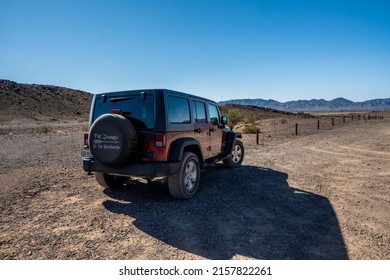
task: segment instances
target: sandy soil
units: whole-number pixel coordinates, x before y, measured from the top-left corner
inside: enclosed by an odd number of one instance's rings
[[[255,144],[255,135],[244,135],[246,156],[242,167],[230,170],[218,165],[202,172],[200,192],[190,201],[173,200],[163,182],[158,182],[148,185],[142,180],[130,180],[127,187],[117,191],[103,190],[95,181],[94,177],[84,173],[81,166],[80,151],[82,140],[81,123],[49,129],[49,133],[36,133],[32,130],[20,130],[16,134],[1,133],[0,138],[0,259],[390,259],[390,118],[383,119],[343,124],[338,123],[334,128],[303,136],[273,137],[262,135],[260,146]]]

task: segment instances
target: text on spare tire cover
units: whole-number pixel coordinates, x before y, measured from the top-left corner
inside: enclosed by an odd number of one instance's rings
[[[120,144],[119,137],[115,135],[99,134],[94,133],[94,140],[92,141],[93,147],[93,149],[113,150],[118,150],[122,148],[117,144]]]

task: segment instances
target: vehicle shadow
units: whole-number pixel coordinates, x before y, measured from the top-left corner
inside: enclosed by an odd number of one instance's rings
[[[275,170],[250,166],[244,166],[234,169],[227,169],[219,165],[202,172],[200,190],[192,200],[181,201],[172,199],[167,188],[144,184],[136,181],[129,187],[118,190],[105,190],[106,195],[116,200],[107,200],[103,202],[105,208],[114,213],[129,215],[135,219],[133,223],[137,228],[169,245],[209,259],[230,259],[237,255],[258,259],[349,259],[346,248],[335,213],[327,198],[289,186],[287,174]]]

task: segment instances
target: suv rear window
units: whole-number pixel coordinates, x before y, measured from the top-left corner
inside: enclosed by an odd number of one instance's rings
[[[189,124],[191,120],[190,116],[190,112],[188,99],[174,96],[168,96],[167,98],[168,122],[172,124]]]
[[[154,128],[155,119],[154,100],[154,95],[146,95],[145,100],[141,100],[141,98],[139,94],[136,95],[110,96],[108,95],[105,103],[102,103],[101,95],[96,99],[94,109],[93,116],[93,120],[94,120],[101,115],[107,113],[111,113],[112,109],[121,109],[123,115],[130,119],[135,120],[134,124],[141,128],[145,128],[150,129]]]

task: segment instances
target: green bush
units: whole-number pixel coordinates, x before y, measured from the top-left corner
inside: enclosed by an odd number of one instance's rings
[[[230,109],[227,114],[228,120],[228,124],[230,127],[234,127],[237,124],[242,120],[242,117],[238,109]]]
[[[248,123],[254,123],[260,119],[257,115],[252,114],[250,115],[245,118],[245,122]]]

